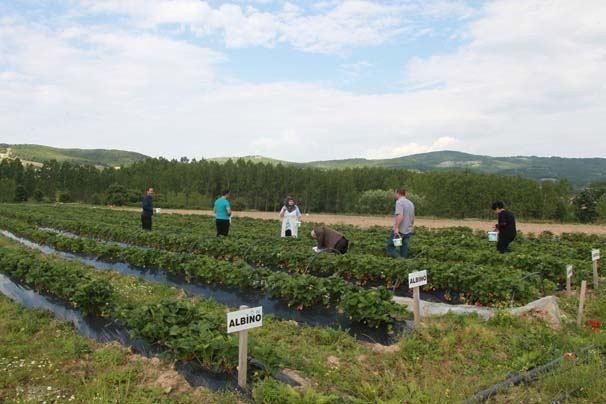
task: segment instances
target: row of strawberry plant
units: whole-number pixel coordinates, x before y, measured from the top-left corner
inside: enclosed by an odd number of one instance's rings
[[[178,360],[196,360],[204,367],[217,370],[229,370],[235,367],[237,355],[237,345],[234,338],[224,334],[224,313],[222,307],[211,301],[200,301],[178,300],[174,298],[166,298],[151,304],[142,304],[123,294],[107,279],[95,275],[93,270],[80,265],[67,264],[61,260],[43,257],[38,253],[19,248],[2,247],[0,251],[0,267],[3,273],[15,280],[31,286],[36,290],[59,298],[88,314],[97,314],[120,320],[134,338],[141,338],[151,344],[164,347]]]
[[[467,228],[451,228],[435,230],[418,229],[413,239],[413,252],[424,256],[452,262],[474,262],[479,253],[488,251],[492,253],[493,246],[487,242],[482,232],[474,232]],[[595,236],[581,242],[565,240],[572,235],[563,235],[560,239],[554,240],[550,238],[527,240],[521,235],[516,245],[516,253],[503,256],[497,254],[483,255],[481,259],[489,259],[491,264],[510,266],[505,260],[513,255],[535,255],[538,251],[543,256],[549,256],[561,259],[560,266],[572,260],[582,261],[587,259],[591,248],[605,247],[604,239]],[[102,224],[94,229],[95,235],[102,238],[107,237],[120,241],[121,234],[135,228],[131,223],[137,216],[131,212],[109,211],[101,209],[75,208],[61,209],[42,207],[43,214],[33,215],[38,219],[52,220],[57,218],[53,216],[59,213],[64,226],[68,221],[72,231],[81,227],[83,222]],[[257,264],[277,265],[271,261],[272,256],[278,258],[278,251],[286,249],[300,258],[291,260],[288,266],[292,269],[299,269],[307,264],[309,256],[309,248],[313,243],[309,240],[298,240],[294,243],[284,243],[265,234],[269,222],[256,219],[239,219],[247,222],[249,229],[238,233],[235,239],[239,240],[234,250],[243,244],[261,245],[274,247],[270,256],[250,257],[258,260]],[[176,234],[191,237],[190,241],[174,246],[182,251],[192,247],[196,248],[195,242],[204,239],[214,239],[209,231],[211,219],[207,217],[170,215],[162,218],[159,233],[168,237]],[[382,228],[361,229],[350,226],[343,226],[345,232],[355,237],[354,252],[362,253],[367,250],[364,245],[375,244],[374,250],[383,253],[384,236]],[[109,234],[98,234],[108,226],[112,227]],[[219,250],[216,254],[233,254],[233,251]],[[172,248],[162,239],[161,248]],[[33,214],[30,212],[25,214],[31,219]],[[202,251],[211,255],[214,251]],[[249,253],[255,253],[253,247]],[[120,226],[114,227],[118,222]],[[268,262],[263,262],[264,257]]]
[[[6,218],[0,218],[0,226],[9,230],[20,236],[36,242],[49,244],[60,250],[91,256],[103,260],[125,262],[142,268],[149,267],[161,268],[170,272],[184,274],[189,278],[202,282],[219,284],[244,288],[255,288],[267,290],[271,296],[287,301],[289,305],[295,306],[301,309],[319,304],[324,305],[335,303],[347,309],[346,313],[354,320],[375,327],[385,323],[391,323],[396,315],[401,312],[401,307],[391,301],[391,296],[377,294],[336,277],[320,278],[306,274],[289,274],[282,272],[274,272],[264,268],[254,268],[243,262],[228,262],[200,255],[193,255],[133,247],[124,248],[115,244],[103,243],[88,239],[80,238],[75,239],[31,228],[26,224]],[[368,301],[370,306],[376,307],[371,311],[360,310],[353,305],[348,305],[349,301],[356,298]]]
[[[240,262],[232,264],[202,256],[194,256],[149,250],[134,249],[138,255],[134,256],[128,253],[131,249],[125,249],[116,245],[99,243],[90,240],[67,238],[32,229],[25,225],[20,228],[14,223],[8,226],[13,230],[30,238],[49,241],[61,249],[67,249],[73,252],[91,254],[103,259],[118,259],[139,266],[151,266],[159,264],[163,268],[170,270],[183,271],[189,276],[195,276],[209,282],[216,282],[243,287],[259,287],[267,289],[272,296],[285,298],[292,304],[303,306],[320,303],[329,304],[332,297],[341,295],[341,307],[348,310],[349,314],[356,318],[369,316],[385,318],[384,314],[370,313],[353,313],[355,306],[347,305],[347,301],[356,300],[352,291],[353,286],[336,277],[319,278],[307,275],[290,275],[261,268],[251,268]],[[389,260],[398,265],[392,273],[381,267],[377,257],[358,257],[350,256],[338,257],[325,255],[318,258],[324,267],[340,264],[342,268],[334,273],[347,278],[379,279],[393,285],[399,281],[405,281],[408,273],[423,269],[429,269],[431,282],[425,289],[448,291],[462,293],[467,301],[475,303],[489,304],[510,300],[513,289],[517,299],[523,301],[536,297],[538,293],[534,283],[524,279],[524,271],[499,268],[443,263],[428,259],[401,261]],[[165,256],[178,257],[188,262],[158,261],[158,254]],[[210,266],[218,269],[214,273],[195,271],[200,268]],[[385,306],[381,301],[373,301],[380,306]],[[229,270],[230,265],[241,269]],[[96,250],[86,246],[90,244],[94,245]],[[342,293],[345,289],[350,293]]]
[[[54,218],[25,215],[28,220],[43,225],[48,225],[75,232],[82,235],[127,242],[139,245],[166,250],[196,253],[231,259],[243,258],[252,263],[287,268],[293,271],[315,270],[331,274],[336,273],[349,279],[354,278],[362,283],[375,280],[385,281],[388,287],[405,278],[409,272],[419,269],[432,269],[439,263],[447,262],[452,266],[460,267],[459,263],[464,263],[467,270],[483,271],[486,266],[509,268],[530,272],[538,272],[545,278],[557,283],[564,282],[564,268],[567,263],[574,264],[577,269],[576,276],[586,275],[590,270],[590,264],[586,261],[575,259],[563,260],[546,253],[541,253],[543,244],[532,245],[533,250],[532,254],[520,253],[503,255],[497,254],[491,249],[453,248],[458,242],[457,247],[472,247],[479,239],[468,229],[449,229],[436,232],[439,238],[432,253],[417,260],[403,262],[369,255],[358,254],[342,256],[324,255],[310,262],[308,253],[290,247],[298,242],[294,240],[279,240],[276,246],[268,243],[250,244],[240,239],[218,240],[214,237],[204,239],[186,234],[168,234],[157,232],[152,233],[140,231],[127,225],[102,225],[94,223],[88,223],[87,219],[73,221]],[[457,290],[465,292],[471,289],[460,283]]]
[[[278,246],[267,243],[249,244],[240,239],[218,240],[214,237],[205,239],[185,234],[171,234],[142,232],[127,225],[104,225],[88,223],[89,218],[76,216],[73,221],[29,214],[28,219],[43,224],[67,228],[81,234],[107,238],[162,249],[193,252],[231,259],[244,258],[255,263],[284,267],[294,271],[312,268],[322,272],[338,274],[347,279],[354,279],[363,284],[368,281],[382,280],[389,286],[406,279],[407,273],[421,269],[430,269],[434,282],[433,288],[445,291],[462,293],[472,300],[487,304],[499,301],[498,296],[509,294],[512,289],[524,289],[516,279],[525,277],[527,272],[537,272],[544,278],[556,283],[564,282],[564,267],[567,262],[576,266],[575,277],[580,278],[590,273],[590,263],[580,260],[563,260],[538,251],[547,250],[554,242],[544,241],[536,246],[532,254],[519,253],[500,255],[491,250],[475,250],[471,247],[479,242],[487,243],[468,229],[448,229],[434,232],[440,240],[433,249],[438,252],[437,257],[427,257],[403,262],[369,255],[358,254],[342,256],[325,255],[319,257],[309,266],[309,254],[289,247],[299,242],[294,240],[279,240]],[[477,286],[484,284],[484,278],[490,278],[496,273],[510,285],[499,290],[496,286],[489,290]],[[451,248],[457,243],[470,247],[468,253],[463,249]],[[524,299],[524,293],[516,293],[517,298]],[[450,259],[454,255],[463,255],[461,259]],[[526,283],[535,282],[531,277]],[[116,212],[121,216],[126,212]]]

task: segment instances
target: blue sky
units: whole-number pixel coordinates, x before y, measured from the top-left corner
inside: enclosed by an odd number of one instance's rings
[[[0,142],[91,148],[121,148],[164,157],[206,157],[255,154],[296,161],[353,157],[382,158],[446,149],[493,155],[606,156],[602,135],[606,129],[606,54],[602,43],[606,43],[606,1],[587,0],[582,3],[535,0],[425,0],[379,1],[353,0],[303,1],[255,0],[209,1],[189,0],[0,0]]]

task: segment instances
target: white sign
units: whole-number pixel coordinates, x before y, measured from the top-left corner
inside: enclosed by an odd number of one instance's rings
[[[428,283],[427,272],[428,271],[424,270],[422,271],[421,271],[410,273],[408,278],[409,282],[409,289],[422,286],[427,284]]]
[[[253,328],[262,327],[262,306],[258,307],[252,308],[227,313],[227,333],[237,332]]]
[[[566,268],[566,274],[567,278],[572,278],[573,274],[573,266],[571,265],[567,265]]]
[[[600,249],[592,249],[592,261],[596,261],[600,259]]]

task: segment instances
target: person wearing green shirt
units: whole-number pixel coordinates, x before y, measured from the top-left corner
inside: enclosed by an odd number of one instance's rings
[[[230,225],[230,219],[232,212],[229,200],[231,195],[229,190],[225,190],[222,194],[222,196],[215,201],[213,211],[215,214],[216,219],[216,223],[217,237],[222,236],[228,236]]]

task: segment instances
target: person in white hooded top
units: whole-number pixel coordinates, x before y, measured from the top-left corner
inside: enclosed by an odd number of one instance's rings
[[[302,215],[293,198],[291,197],[287,197],[283,206],[280,211],[280,216],[282,219],[281,233],[281,237],[298,237],[298,227]]]

